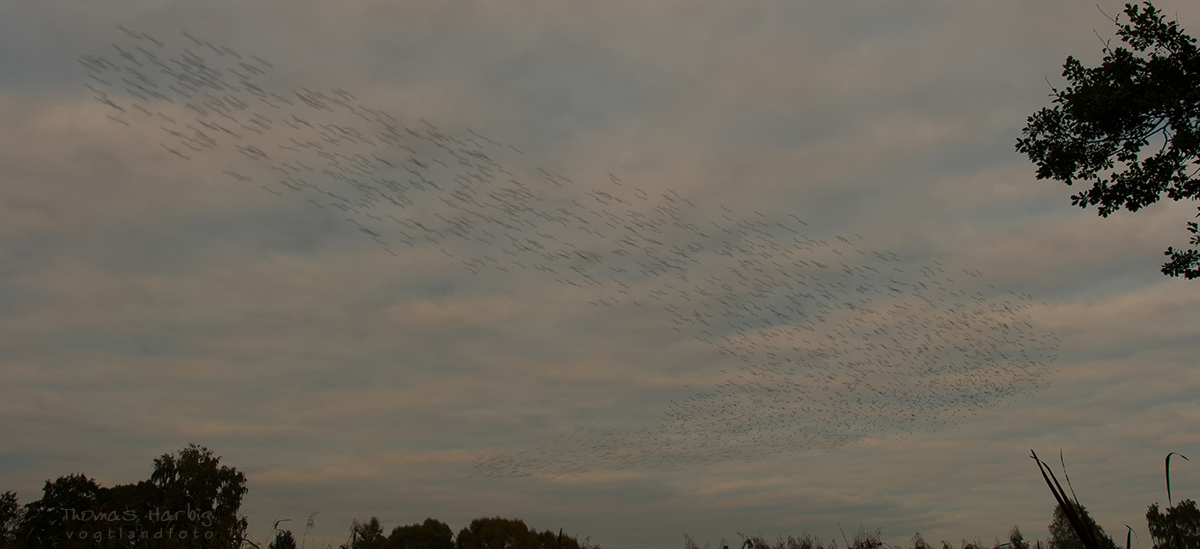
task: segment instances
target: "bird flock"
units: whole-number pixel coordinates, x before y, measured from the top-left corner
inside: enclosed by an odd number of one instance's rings
[[[798,215],[736,211],[724,205],[698,204],[685,193],[628,180],[615,173],[572,177],[528,165],[526,150],[470,128],[442,128],[432,122],[371,107],[345,89],[277,89],[271,85],[272,62],[189,34],[161,38],[120,26],[112,48],[80,56],[89,93],[114,124],[158,134],[162,151],[185,163],[206,159],[224,168],[220,176],[343,218],[368,240],[395,257],[436,249],[468,274],[495,280],[534,280],[561,286],[598,314],[634,314],[660,323],[668,344],[705,348],[704,375],[679,398],[664,400],[661,415],[635,427],[580,427],[521,450],[480,455],[473,470],[486,477],[575,474],[595,470],[670,467],[812,450],[830,450],[861,442],[933,430],[1036,391],[1055,358],[1059,340],[1029,322],[1032,295],[993,290],[986,293],[962,289],[981,272],[951,271],[936,262],[915,267],[894,253],[872,250],[861,235],[812,235]]]

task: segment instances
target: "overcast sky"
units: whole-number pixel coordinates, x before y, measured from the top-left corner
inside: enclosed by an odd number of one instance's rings
[[[474,518],[500,515],[619,548],[682,546],[685,532],[702,544],[810,532],[828,542],[863,526],[894,542],[1005,538],[1013,524],[1044,540],[1054,503],[1028,452],[1055,459],[1061,447],[1079,499],[1114,537],[1131,525],[1147,548],[1146,507],[1166,500],[1161,463],[1168,452],[1199,453],[1200,285],[1159,275],[1163,249],[1186,244],[1193,204],[1164,204],[1104,219],[1070,205],[1071,187],[1034,178],[1034,167],[1012,148],[1029,114],[1046,105],[1068,54],[1094,64],[1114,28],[1092,1],[577,1],[16,0],[0,5],[0,488],[33,502],[47,479],[81,471],[108,486],[149,478],[154,457],[197,442],[248,476],[250,535],[263,541],[278,518],[297,531],[317,512],[311,538],[341,544],[353,520],[378,516],[387,529],[435,517],[458,531]],[[1200,498],[1200,464],[1177,461],[1172,495]],[[1158,6],[1200,32],[1200,6],[1172,0]]]

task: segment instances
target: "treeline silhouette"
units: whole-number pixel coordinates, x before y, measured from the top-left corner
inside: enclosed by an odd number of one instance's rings
[[[165,454],[154,460],[154,471],[148,480],[105,488],[84,474],[71,474],[45,483],[42,498],[23,506],[18,505],[16,495],[9,491],[0,496],[0,546],[6,549],[75,548],[225,548],[240,547],[248,527],[247,520],[238,514],[242,498],[247,492],[245,475],[233,468],[219,464],[220,458],[206,448],[192,444],[174,454]]]
[[[508,519],[497,517],[476,519],[453,536],[450,526],[433,518],[427,518],[423,523],[394,527],[389,535],[384,536],[384,530],[376,516],[365,522],[355,521],[351,528],[351,538],[340,549],[575,549],[600,549],[599,545],[590,543],[590,537],[581,542],[572,536],[564,535],[561,528],[558,533],[548,530],[539,532],[519,519]],[[295,549],[294,538],[290,531],[279,531],[271,545],[271,549]]]
[[[310,515],[298,543],[292,531],[278,528],[285,520],[275,521],[267,542],[247,538],[248,520],[239,514],[242,497],[248,492],[245,475],[235,468],[220,464],[220,458],[204,447],[192,443],[177,452],[155,458],[150,479],[106,488],[82,473],[71,474],[45,483],[42,498],[21,506],[14,491],[0,493],[0,549],[84,548],[95,549],[142,548],[253,549],[333,549],[327,538],[321,542],[308,538],[316,513]],[[420,523],[394,527],[387,535],[377,516],[365,521],[353,521],[347,539],[337,549],[601,549],[590,537],[580,540],[561,531],[538,531],[519,519],[496,517],[476,519],[455,534],[449,525],[431,517]],[[963,540],[960,549],[1117,549],[1117,543],[1093,520],[1077,499],[1068,497],[1047,464],[1037,462],[1058,503],[1048,528],[1050,536],[1046,542],[1027,540],[1015,524],[1004,543],[998,537],[993,544]],[[1200,549],[1200,513],[1194,500],[1184,499],[1171,507],[1169,466],[1172,453],[1166,457],[1168,506],[1161,511],[1157,502],[1149,506],[1146,517],[1154,549]],[[837,539],[826,543],[812,535],[780,537],[773,543],[760,536],[740,534],[740,549],[839,549]],[[841,536],[845,549],[900,548],[880,541],[880,529],[872,532],[860,528],[852,537]],[[953,549],[949,541],[929,545],[919,533],[911,537],[911,549]],[[685,532],[683,549],[702,549]],[[1127,525],[1125,547],[1132,548],[1133,529]],[[717,548],[727,549],[731,546],[723,538]]]

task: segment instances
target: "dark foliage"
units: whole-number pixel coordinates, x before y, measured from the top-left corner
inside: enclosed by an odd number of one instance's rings
[[[361,523],[354,521],[351,528],[351,538],[349,542],[340,546],[344,549],[385,549],[388,545],[388,540],[384,535],[382,525],[377,517],[371,517],[368,521]]]
[[[450,525],[428,517],[423,523],[395,527],[387,537],[383,536],[383,527],[376,516],[365,522],[354,521],[349,540],[340,547],[344,549],[562,549],[600,549],[594,545],[580,544],[575,538],[548,530],[541,532],[527,526],[520,519],[482,518],[474,520],[454,537]]]
[[[1009,535],[1009,545],[1010,549],[1030,549],[1030,545],[1024,538],[1017,525],[1014,525]]]
[[[207,449],[191,443],[176,455],[165,454],[154,461],[155,468],[149,483],[157,490],[158,503],[161,508],[171,513],[171,522],[181,528],[191,528],[197,531],[206,530],[214,531],[219,539],[231,541],[243,539],[247,528],[247,520],[237,514],[242,498],[248,491],[244,474],[231,467],[219,465],[220,458]]]
[[[392,549],[454,549],[453,532],[449,525],[432,518],[427,518],[423,523],[406,526],[398,526],[394,528],[388,537],[388,547]]]
[[[1091,188],[1072,196],[1072,204],[1085,208],[1096,205],[1099,215],[1106,217],[1123,208],[1133,212],[1158,201],[1163,196],[1175,201],[1200,198],[1200,184],[1195,166],[1200,158],[1200,52],[1195,41],[1148,2],[1141,6],[1125,4],[1126,24],[1117,19],[1117,34],[1128,47],[1104,48],[1105,57],[1099,67],[1089,68],[1073,57],[1067,57],[1062,75],[1070,82],[1063,90],[1052,89],[1053,106],[1031,115],[1015,148],[1036,164],[1038,179],[1054,179],[1070,185],[1077,181],[1091,183]],[[1200,250],[1177,250],[1172,247],[1164,252],[1171,259],[1161,267],[1164,275],[1200,278]],[[1192,247],[1200,246],[1200,232],[1195,222],[1187,223]]]
[[[289,530],[280,530],[276,532],[276,536],[268,546],[268,549],[297,549],[297,544],[291,531]]]
[[[1200,512],[1197,508],[1195,501],[1189,499],[1182,501],[1173,507],[1167,508],[1165,513],[1160,512],[1157,503],[1150,506],[1146,515],[1149,530],[1154,541],[1154,549],[1179,549],[1200,547]]]
[[[456,540],[456,549],[559,549],[580,549],[578,541],[569,536],[563,536],[548,530],[540,533],[526,526],[522,520],[495,517],[476,519],[458,533]]]
[[[88,547],[92,540],[79,540],[78,532],[91,531],[95,517],[102,513],[101,487],[93,480],[82,474],[72,474],[60,478],[53,482],[46,481],[43,490],[43,498],[25,505],[23,520],[17,530],[16,546],[33,548],[50,547]]]
[[[16,513],[15,528],[11,528],[6,547],[14,549],[57,548],[191,548],[220,549],[240,547],[246,528],[246,519],[237,515],[242,497],[246,492],[244,475],[235,469],[219,465],[219,458],[203,447],[191,445],[174,455],[166,454],[154,461],[154,471],[150,480],[106,488],[82,474],[73,474],[45,483],[42,498],[26,505]],[[0,513],[7,515],[7,495],[0,502]]]
[[[1048,542],[1051,549],[1087,549],[1087,545],[1082,541],[1078,533],[1069,520],[1063,506],[1059,505],[1055,508],[1049,528],[1050,536]],[[1116,544],[1090,516],[1086,508],[1071,501],[1066,502],[1072,506],[1077,516],[1092,535],[1101,549],[1116,549]]]
[[[17,530],[21,522],[23,515],[23,508],[19,505],[16,494],[10,491],[7,491],[0,495],[0,549],[5,549],[15,544],[17,534]]]

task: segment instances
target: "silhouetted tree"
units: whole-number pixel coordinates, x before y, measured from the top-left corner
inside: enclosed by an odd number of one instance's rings
[[[580,549],[578,542],[573,538],[563,535],[561,531],[557,533],[549,530],[537,534],[538,543],[537,547],[541,549],[554,549],[561,547],[564,549]],[[536,532],[532,527],[530,532]]]
[[[178,546],[169,525],[160,520],[161,491],[148,481],[141,481],[135,484],[118,485],[110,488],[100,488],[100,508],[104,514],[103,519],[92,524],[91,529],[97,531],[110,532],[122,541],[115,546],[126,547]]]
[[[535,549],[538,545],[536,538],[522,520],[516,519],[511,520],[498,517],[475,519],[458,533],[456,544],[458,549]]]
[[[247,526],[246,519],[238,515],[242,498],[248,491],[244,474],[231,467],[220,465],[220,458],[206,448],[192,444],[175,454],[165,454],[154,460],[154,471],[149,482],[161,492],[160,504],[163,511],[170,514],[170,522],[180,527],[190,527],[200,530],[215,532],[217,537],[227,541],[243,539]]]
[[[453,534],[450,526],[432,518],[427,518],[423,523],[406,526],[398,526],[393,529],[388,537],[387,548],[392,549],[454,549]]]
[[[297,545],[291,530],[280,530],[276,532],[276,536],[268,546],[268,549],[297,549]]]
[[[1070,523],[1061,505],[1056,505],[1049,528],[1050,537],[1048,543],[1051,549],[1086,549],[1085,545]],[[1116,549],[1116,544],[1090,516],[1084,507],[1073,502],[1068,502],[1075,510],[1084,524],[1093,534],[1102,549]]]
[[[14,548],[83,547],[98,549],[136,547],[143,549],[190,547],[208,549],[220,549],[240,547],[247,521],[237,514],[242,496],[246,493],[244,475],[233,468],[219,465],[219,457],[214,457],[211,451],[193,444],[173,455],[165,454],[154,461],[154,470],[150,480],[107,488],[82,474],[69,475],[45,484],[42,498],[25,506],[15,533]]]
[[[1015,148],[1037,164],[1037,178],[1060,180],[1069,185],[1077,181],[1089,182],[1093,187],[1072,196],[1072,203],[1081,207],[1097,206],[1099,215],[1105,217],[1123,208],[1133,212],[1158,201],[1163,195],[1175,201],[1200,198],[1200,180],[1193,165],[1200,159],[1200,52],[1194,39],[1183,32],[1175,21],[1170,22],[1148,1],[1143,8],[1127,3],[1124,12],[1130,22],[1122,24],[1116,17],[1117,34],[1131,49],[1105,47],[1101,66],[1086,69],[1075,57],[1067,57],[1062,74],[1070,84],[1062,90],[1052,89],[1053,106],[1031,115]],[[1170,246],[1164,253],[1171,259],[1160,268],[1165,275],[1200,278],[1200,250],[1177,250]],[[1187,223],[1192,247],[1200,246],[1200,230],[1195,222]]]
[[[79,539],[79,532],[86,532],[90,537],[95,518],[101,513],[100,502],[101,487],[93,480],[82,474],[71,474],[57,479],[53,482],[46,480],[42,498],[25,506],[24,515],[16,534],[18,546],[31,548],[54,547],[89,547],[91,539]]]
[[[548,530],[539,534],[536,530],[527,527],[522,520],[496,517],[476,519],[461,530],[455,540],[457,549],[556,549],[559,545],[559,534]],[[568,536],[561,536],[561,545],[562,549],[580,549],[578,541]]]
[[[16,494],[11,491],[7,491],[0,495],[0,549],[8,549],[15,546],[17,531],[23,515],[23,509],[19,504]]]
[[[1160,512],[1157,503],[1150,505],[1146,515],[1149,530],[1154,541],[1154,549],[1176,549],[1200,547],[1200,512],[1197,508],[1195,501],[1189,499],[1179,502],[1176,506],[1167,508],[1165,514]]]
[[[1014,525],[1009,535],[1009,545],[1010,549],[1030,549],[1030,545],[1024,538],[1017,525]]]
[[[157,517],[161,523],[177,531],[190,531],[201,535],[207,547],[237,547],[244,538],[247,527],[247,520],[238,514],[242,498],[247,492],[245,475],[233,468],[219,464],[221,458],[206,448],[192,444],[174,454],[165,454],[154,460],[154,470],[149,483],[157,492]]]
[[[156,526],[147,517],[154,500],[152,487],[145,482],[106,488],[82,474],[72,474],[45,484],[42,498],[25,506],[23,516],[14,530],[12,547],[128,547],[179,546],[160,535],[157,540],[147,532]]]
[[[384,535],[382,525],[377,517],[371,517],[369,521],[360,524],[356,519],[352,524],[351,531],[351,538],[348,544],[342,544],[343,549],[385,549],[387,546],[387,539]]]

